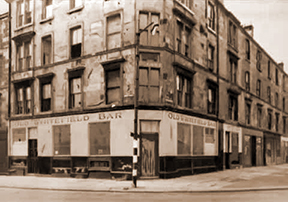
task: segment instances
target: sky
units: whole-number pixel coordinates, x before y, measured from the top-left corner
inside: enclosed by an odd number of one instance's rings
[[[288,74],[288,51],[284,50],[286,46],[288,49],[288,35],[285,31],[288,27],[284,26],[287,24],[286,20],[288,20],[288,0],[224,0],[224,3],[227,9],[229,10],[240,20],[241,24],[246,25],[252,24],[254,27],[254,39],[265,49],[267,53],[271,55],[273,59],[277,62],[284,62],[284,68]],[[7,12],[8,10],[8,5],[4,0],[0,0],[0,13]]]

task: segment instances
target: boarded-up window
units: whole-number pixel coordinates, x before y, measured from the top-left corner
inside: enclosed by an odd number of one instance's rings
[[[152,121],[148,120],[150,121],[141,121],[140,124],[140,129],[142,133],[158,133],[159,131],[159,121]]]
[[[115,69],[109,70],[106,71],[106,103],[109,104],[114,102],[118,102],[120,101],[121,93],[120,89],[121,85],[120,72],[120,66]]]
[[[155,68],[141,67],[140,66],[139,73],[139,100],[143,102],[150,102],[154,103],[159,102],[159,82],[160,70]]]
[[[54,155],[70,155],[70,125],[60,125],[58,126],[53,126],[53,130],[54,148]]]
[[[118,14],[111,16],[107,17],[107,39],[106,43],[107,49],[111,49],[121,47],[121,32],[122,28],[121,25],[121,15],[119,14]]]
[[[191,125],[188,124],[178,123],[177,130],[177,136],[178,142],[177,149],[178,147],[177,152],[179,154],[191,154]]]
[[[54,0],[44,0],[43,3],[42,15],[42,19],[51,18],[53,14],[52,12],[53,8],[53,3],[52,1]]]
[[[213,131],[216,131],[212,128],[205,128],[205,143],[210,143],[214,144],[215,142],[215,132]]]
[[[43,53],[42,58],[42,64],[45,65],[49,64],[51,63],[52,51],[51,36],[47,36],[47,37],[42,38],[42,49]]]
[[[204,144],[203,133],[203,127],[197,126],[193,126],[193,154],[196,155],[203,155],[204,153],[204,147],[203,149]]]
[[[26,141],[26,128],[14,128],[16,129],[12,129],[12,130],[13,138],[12,136],[13,143],[18,142],[22,142]]]
[[[90,155],[105,155],[110,154],[110,122],[101,122],[99,123],[89,123],[90,144]]]
[[[151,29],[153,29],[153,25],[159,24],[159,21],[160,17],[158,13],[154,13],[146,12],[141,11],[139,14],[139,31],[141,31],[140,40],[140,44],[145,45],[159,46],[159,30],[157,29],[152,31]],[[151,26],[147,27],[144,31],[144,28],[152,22],[155,23]]]

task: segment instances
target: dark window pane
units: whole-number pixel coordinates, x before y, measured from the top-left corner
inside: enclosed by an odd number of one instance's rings
[[[69,155],[70,153],[70,125],[61,125],[59,126],[53,126],[54,151],[54,155]]]
[[[115,88],[107,89],[107,104],[115,102],[120,101],[120,86],[119,88]]]
[[[90,146],[90,155],[101,155],[110,154],[110,122],[105,122],[101,123],[91,123],[89,124]]]
[[[71,48],[71,58],[76,58],[81,56],[81,42],[80,44],[72,45]]]

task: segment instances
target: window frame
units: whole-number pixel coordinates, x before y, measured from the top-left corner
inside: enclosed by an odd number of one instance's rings
[[[275,92],[275,107],[278,108],[279,104],[279,96],[278,92]]]
[[[278,76],[279,72],[277,66],[275,69],[275,83],[278,87],[279,83],[279,74]]]
[[[268,102],[270,105],[272,101],[271,96],[271,88],[269,85],[267,88],[267,94]]]
[[[261,80],[259,78],[256,82],[256,96],[260,98],[261,98],[261,86],[262,88],[261,84]]]
[[[53,80],[54,74],[51,74],[51,75],[40,77],[38,77],[39,81],[39,97],[40,111],[41,113],[45,112],[49,112],[53,111]],[[48,99],[44,99],[43,97],[43,86],[50,84],[50,106],[49,110],[43,110],[44,102],[44,101]]]
[[[88,129],[89,133],[88,131],[89,137],[89,155],[94,156],[100,156],[111,155],[111,122],[109,121],[105,121],[103,122],[92,122],[88,123]],[[90,151],[94,148],[91,146],[95,146],[95,142],[94,145],[92,140],[91,140],[93,136],[91,136],[91,135],[93,131],[91,131],[91,127],[92,129],[93,125],[97,125],[98,126],[102,124],[106,124],[104,125],[108,124],[109,130],[110,131],[105,130],[109,135],[108,140],[109,138],[109,152],[107,153],[101,153],[103,154],[96,152],[94,153]],[[94,133],[94,138],[96,139],[98,138],[95,138],[95,134]],[[98,137],[99,139],[99,134]]]
[[[186,56],[186,57],[190,57],[191,55],[191,45],[190,47],[191,34],[192,28],[186,23],[179,19],[176,19],[176,23],[175,27],[177,27],[178,28],[174,31],[179,33],[177,35],[175,32],[175,50],[176,52]],[[177,29],[180,28],[181,26],[181,29]]]
[[[33,107],[32,109],[33,103],[33,82],[34,84],[33,80],[27,80],[16,83],[14,83],[15,101],[14,107],[15,106],[14,114],[17,115],[23,115],[32,114]],[[21,96],[23,100],[20,101],[18,92],[20,92],[19,90],[23,91],[22,92],[22,96]],[[27,90],[30,89],[30,99],[27,98],[28,95]],[[19,112],[19,107],[21,104],[21,112]],[[30,110],[28,107],[28,105],[30,105]],[[27,110],[29,109],[29,111]],[[19,103],[20,102],[22,103]]]
[[[231,56],[229,58],[229,63],[230,79],[231,83],[236,84],[237,84],[237,77],[238,65],[238,61],[234,58]]]
[[[272,80],[271,79],[271,62],[272,61],[268,60],[268,68],[267,66],[268,79]]]
[[[21,1],[17,1],[16,16],[16,27],[19,28],[24,26],[28,24],[32,24],[33,18],[33,6],[34,1],[32,0],[19,0]],[[23,8],[23,12],[22,10]]]
[[[246,125],[250,125],[251,123],[251,102],[245,101],[245,121]]]
[[[83,41],[84,37],[84,34],[83,25],[78,25],[74,26],[70,28],[69,29],[69,57],[70,59],[74,59],[81,58],[83,55],[84,45]],[[73,31],[75,31],[76,30],[80,30],[81,36],[81,43],[76,43],[78,44],[73,44]],[[78,45],[79,47],[79,44],[81,45],[80,51],[80,56],[73,56],[72,58],[72,49],[73,47],[71,46],[76,46]]]
[[[106,16],[105,17],[106,24],[105,29],[105,46],[106,50],[111,50],[123,47],[123,17],[122,12],[117,12],[110,14]],[[108,26],[109,24],[108,19],[116,16],[119,15],[120,17],[120,29],[119,31],[115,31],[111,33],[108,33],[108,28],[109,30]],[[119,47],[118,46],[110,48],[107,46],[109,46],[108,41],[109,41],[108,38],[113,35],[117,35],[115,34],[120,34],[120,38]]]
[[[230,20],[229,19],[228,30],[228,44],[232,47],[237,50],[238,48],[238,30],[236,24]]]
[[[214,70],[214,60],[215,56],[214,58],[215,47],[210,44],[208,46],[208,54],[207,52],[208,58],[208,65],[207,65],[209,70],[212,71]]]
[[[262,106],[257,106],[257,125],[260,129],[262,126],[262,118],[261,120],[262,116]]]
[[[114,63],[116,64],[112,64],[104,68],[105,76],[105,102],[106,104],[121,103],[123,102],[123,78],[122,80],[123,74],[122,70],[123,68],[121,63]],[[108,76],[107,72],[110,72],[115,71],[118,70],[119,72],[119,85],[117,87],[115,86],[108,88]],[[108,102],[108,90],[111,90],[116,88],[119,88],[119,99],[118,101]]]
[[[71,125],[69,124],[66,124],[62,125],[54,125],[52,126],[53,136],[53,156],[70,156],[71,154],[71,145],[72,147],[71,142]],[[64,146],[60,146],[60,144],[59,142],[59,147],[57,144],[58,147],[56,147],[55,144],[56,139],[55,134],[56,136],[55,132],[55,131],[57,127],[60,128],[61,128],[60,130],[62,130],[62,128],[60,127],[68,127],[69,125],[69,154],[55,154],[56,152],[55,153],[55,148],[59,148]],[[61,140],[60,136],[59,139]]]
[[[270,131],[272,128],[272,121],[273,119],[272,114],[272,110],[268,109],[267,120],[267,126]]]
[[[159,38],[160,40],[159,33],[159,28],[155,30],[155,33],[153,37],[151,30],[152,31],[153,26],[147,27],[146,30],[143,30],[148,24],[154,22],[154,24],[160,24],[160,13],[157,12],[153,12],[145,10],[141,10],[140,12],[139,10],[138,24],[139,32],[143,32],[142,33],[140,36],[140,42],[139,40],[140,45],[157,46],[159,46]],[[139,17],[142,15],[146,15],[147,19],[146,20],[147,22],[148,23],[142,26],[141,19],[143,18]],[[153,19],[153,16],[158,16],[158,19],[156,23]],[[153,44],[153,38],[154,38],[157,37],[156,42],[156,44]],[[146,43],[143,41],[142,40],[145,36],[146,38]],[[144,33],[146,33],[146,37],[145,35]]]
[[[262,67],[261,63],[262,57],[262,53],[258,48],[256,55],[256,67],[259,72],[262,72]]]
[[[245,58],[250,61],[250,43],[249,39],[245,39]]]
[[[284,116],[282,117],[283,121],[283,132],[285,135],[286,131],[286,117]]]
[[[33,50],[30,50],[34,48],[33,47],[32,38],[31,40],[30,38],[25,40],[16,42],[15,44],[16,48],[16,64],[15,71],[18,72],[27,71],[31,69],[33,65],[33,60],[32,62],[33,56]]]
[[[53,54],[54,56],[53,52],[54,54],[53,49],[53,38],[52,34],[48,34],[50,35],[46,35],[41,38],[41,44],[42,48],[41,49],[42,52],[41,57],[42,55],[41,60],[42,66],[44,66],[48,65],[53,64]],[[44,59],[46,51],[45,50],[44,44],[43,42],[48,38],[50,38],[50,54],[49,58],[50,62],[48,63],[45,62],[45,65],[44,62],[45,61],[47,60],[45,59]]]
[[[191,75],[187,74],[186,73],[178,69],[176,72],[176,89],[177,93],[176,97],[177,97],[176,101],[176,105],[181,107],[188,108],[192,108],[192,100],[193,82],[193,75],[191,78]],[[181,94],[181,99],[180,101],[179,98],[179,94]],[[187,97],[189,98],[190,102],[187,102]],[[181,89],[180,88],[180,84],[182,84]],[[179,85],[179,90],[178,87],[178,83]],[[190,86],[190,89],[189,88],[188,86]],[[181,101],[181,104],[179,104],[180,102]],[[184,80],[184,84],[183,82]],[[185,84],[186,82],[186,86]],[[185,91],[184,89],[185,87]],[[188,91],[190,90],[190,92]]]
[[[286,100],[284,96],[283,95],[282,102],[282,108],[285,113],[286,110]]]
[[[247,71],[245,73],[245,90],[249,92],[250,90],[250,73],[251,72]]]
[[[217,107],[218,96],[217,91],[218,87],[217,85],[212,83],[208,83],[207,94],[207,112],[208,114],[212,114],[216,115],[218,110]],[[211,90],[211,102],[210,99],[209,90]],[[214,94],[214,103],[213,100],[213,92]],[[211,112],[210,109],[210,108],[212,108]]]
[[[209,1],[208,0],[207,10],[207,14],[208,24],[207,22],[208,28],[209,28],[213,30],[214,32],[215,30],[215,7],[213,3]],[[210,14],[209,12],[210,9]]]
[[[42,20],[49,19],[53,17],[53,4],[53,0],[47,0],[42,0],[43,4],[42,2]],[[47,10],[48,6],[52,6],[51,7],[50,9],[52,10],[51,12],[51,16],[47,16]],[[51,2],[51,4],[48,5],[47,3],[47,1],[50,3]]]
[[[69,71],[68,74],[68,109],[71,110],[75,110],[82,109],[84,104],[84,92],[83,83],[84,85],[83,78],[84,68],[80,68],[82,69],[77,69]],[[73,93],[72,90],[72,83],[74,79],[80,79],[81,83],[81,92],[79,93]],[[81,101],[80,106],[77,107],[73,106],[73,94],[74,95],[76,94],[81,94]],[[74,102],[74,106],[75,104]],[[74,101],[75,102],[75,99]]]
[[[230,94],[232,93],[228,94],[228,116],[229,120],[236,121],[238,121],[238,96],[234,94]]]
[[[72,10],[83,7],[84,3],[84,0],[79,0],[81,1],[81,5],[77,5],[76,7],[76,1],[78,0],[69,0],[69,6],[70,10]]]
[[[275,115],[275,131],[278,132],[279,130],[279,122],[280,114],[276,112]]]

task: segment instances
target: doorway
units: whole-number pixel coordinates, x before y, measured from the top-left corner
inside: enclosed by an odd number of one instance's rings
[[[37,139],[29,139],[28,146],[28,173],[38,173],[38,156],[37,143]]]
[[[158,161],[159,157],[158,146],[158,133],[153,133],[155,134],[141,134],[141,141],[140,139],[141,145],[140,153],[141,159],[141,176],[146,177],[153,177],[158,176]]]
[[[256,166],[256,158],[257,154],[256,156],[257,151],[256,142],[256,136],[251,136],[251,156],[252,154],[251,159],[252,166]]]

